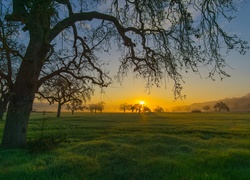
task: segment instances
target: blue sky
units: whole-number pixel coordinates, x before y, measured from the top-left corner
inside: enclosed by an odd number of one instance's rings
[[[165,79],[162,84],[161,88],[153,87],[150,91],[145,88],[146,82],[142,79],[135,79],[132,74],[128,75],[121,84],[115,82],[108,87],[104,89],[105,93],[101,93],[101,89],[96,88],[95,94],[92,98],[91,102],[86,103],[96,103],[103,100],[106,104],[106,111],[118,111],[120,103],[129,103],[133,104],[138,103],[143,100],[150,108],[154,108],[158,105],[166,109],[173,107],[173,106],[186,105],[198,102],[202,102],[215,100],[219,100],[224,98],[239,97],[244,95],[250,92],[250,84],[249,80],[250,76],[250,50],[245,55],[241,55],[235,51],[231,51],[230,54],[225,57],[227,64],[232,68],[227,68],[227,73],[231,75],[231,78],[226,78],[221,81],[218,77],[215,82],[207,78],[208,74],[208,69],[204,68],[200,69],[201,77],[197,74],[191,73],[185,74],[184,78],[185,84],[183,84],[183,95],[186,95],[186,99],[180,100],[175,100],[172,90],[173,88],[173,82],[169,79]],[[223,27],[229,32],[237,35],[250,43],[250,1],[246,1],[239,7],[239,11],[235,14],[237,18],[228,23],[229,22],[222,22]],[[117,71],[119,64],[119,58],[120,56],[116,50],[116,47],[113,47],[109,55],[105,54],[101,56],[102,60],[111,64],[107,68],[114,76]],[[3,3],[8,3],[4,0]]]
[[[173,106],[185,105],[197,102],[203,102],[215,100],[219,100],[224,98],[239,97],[244,95],[250,92],[250,84],[249,80],[250,76],[250,50],[245,55],[241,55],[237,52],[231,51],[225,58],[228,65],[229,65],[226,72],[232,76],[221,81],[218,77],[215,82],[207,78],[208,74],[208,70],[205,68],[200,69],[201,76],[193,73],[185,74],[184,78],[185,84],[183,84],[183,92],[186,96],[186,99],[174,101],[174,96],[172,90],[173,84],[170,80],[166,80],[166,86],[163,82],[161,88],[152,88],[150,92],[145,89],[146,82],[141,79],[134,79],[132,74],[125,78],[122,85],[118,83],[114,83],[109,87],[105,89],[105,93],[101,93],[100,89],[96,89],[95,95],[92,99],[92,102],[96,102],[101,100],[106,102],[106,109],[112,111],[117,111],[120,104],[124,102],[131,103],[137,103],[141,100],[144,100],[147,105],[152,108],[159,105],[165,108],[169,108]],[[227,22],[222,22],[224,27],[229,33],[236,34],[244,40],[248,41],[250,44],[250,2],[248,1],[240,7],[238,12],[234,15],[238,16],[229,23]],[[105,57],[107,61],[111,61],[114,65],[110,68],[112,73],[117,72],[117,65],[118,55],[112,54],[112,57]]]

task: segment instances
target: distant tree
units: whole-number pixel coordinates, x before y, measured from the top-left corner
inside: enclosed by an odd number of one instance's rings
[[[100,111],[101,114],[102,112],[103,111],[105,106],[105,102],[102,101],[98,103],[97,106],[97,110]]]
[[[136,110],[136,107],[132,104],[129,105],[129,106],[132,113]]]
[[[79,110],[82,111],[84,110],[84,108],[82,100],[78,99],[74,99],[76,100],[73,100],[66,104],[66,109],[70,111],[71,111],[71,112],[73,116],[74,112]]]
[[[101,102],[103,101],[100,102],[96,104],[90,104],[88,108],[92,114],[94,112],[95,114],[97,110],[98,111],[102,112],[103,111],[105,106],[105,102]]]
[[[211,109],[212,108],[208,105],[207,105],[202,108],[206,111],[210,111]]]
[[[82,100],[85,101],[90,99],[92,92],[93,94],[93,89],[85,84],[84,85],[82,81],[76,81],[78,80],[69,77],[65,78],[60,76],[56,76],[56,77],[50,79],[42,85],[38,92],[37,91],[38,97],[37,95],[38,99],[46,99],[50,104],[54,104],[56,102],[58,103],[57,116],[58,117],[60,117],[61,113],[61,109],[63,105],[69,102],[74,101],[78,101]]]
[[[96,113],[97,107],[96,108],[97,104],[89,104],[88,108],[92,114],[93,112]]]
[[[194,110],[190,111],[193,113],[201,113],[201,110],[196,109]]]
[[[151,112],[151,110],[148,106],[144,105],[142,109],[144,109],[141,111],[146,112]]]
[[[125,114],[126,110],[131,110],[131,106],[130,105],[126,103],[122,103],[119,108],[119,110],[123,111]]]
[[[164,112],[164,109],[162,107],[158,106],[154,109],[154,112],[161,113],[159,112]]]
[[[230,108],[223,102],[217,102],[214,106],[214,110],[215,108],[216,112],[220,112],[222,110],[229,112],[230,110]]]
[[[131,111],[134,112],[134,111],[140,113],[141,111],[142,105],[140,104],[134,104],[132,107],[133,110]]]

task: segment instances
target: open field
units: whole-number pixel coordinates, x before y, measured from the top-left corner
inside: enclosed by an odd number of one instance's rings
[[[250,179],[250,113],[210,113],[204,113],[196,114],[188,113],[136,114],[104,113],[100,114],[80,113],[73,116],[69,114],[62,114],[62,118],[54,118],[55,114],[48,114],[50,117],[45,123],[43,137],[64,137],[62,142],[47,151],[37,152],[34,147],[27,150],[10,150],[0,149],[0,179],[119,179]],[[40,120],[45,117],[40,113],[33,113],[30,122],[28,138],[31,141],[41,136],[42,121]],[[0,139],[1,139],[4,122],[0,121]]]

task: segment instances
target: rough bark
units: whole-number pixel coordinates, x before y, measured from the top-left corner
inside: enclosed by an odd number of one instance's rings
[[[26,52],[25,59],[22,61],[21,66],[17,75],[15,84],[13,90],[13,94],[11,98],[9,103],[5,126],[4,129],[2,141],[2,147],[13,148],[25,147],[27,142],[26,142],[28,123],[33,104],[34,97],[37,90],[37,84],[39,75],[43,64],[43,60],[47,53],[45,49],[46,49],[45,43],[41,41],[39,43],[38,39],[31,40]]]

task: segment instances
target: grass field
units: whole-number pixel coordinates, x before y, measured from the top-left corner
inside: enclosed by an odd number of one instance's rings
[[[50,149],[42,151],[30,151],[35,147],[25,150],[13,150],[0,149],[0,179],[106,179],[110,180],[115,179],[227,179],[250,179],[250,113],[226,113],[222,114],[212,113],[188,113],[136,114],[104,113],[100,114],[80,113],[73,116],[69,114],[63,114],[61,118],[54,118],[55,114],[46,114],[51,117],[45,122],[45,128],[43,134],[44,139],[48,137],[56,138],[60,136],[63,141]],[[31,142],[41,136],[41,119],[45,117],[39,113],[33,113],[30,121],[28,139]],[[1,139],[4,122],[0,122],[0,139]],[[35,144],[39,147],[39,143]]]

